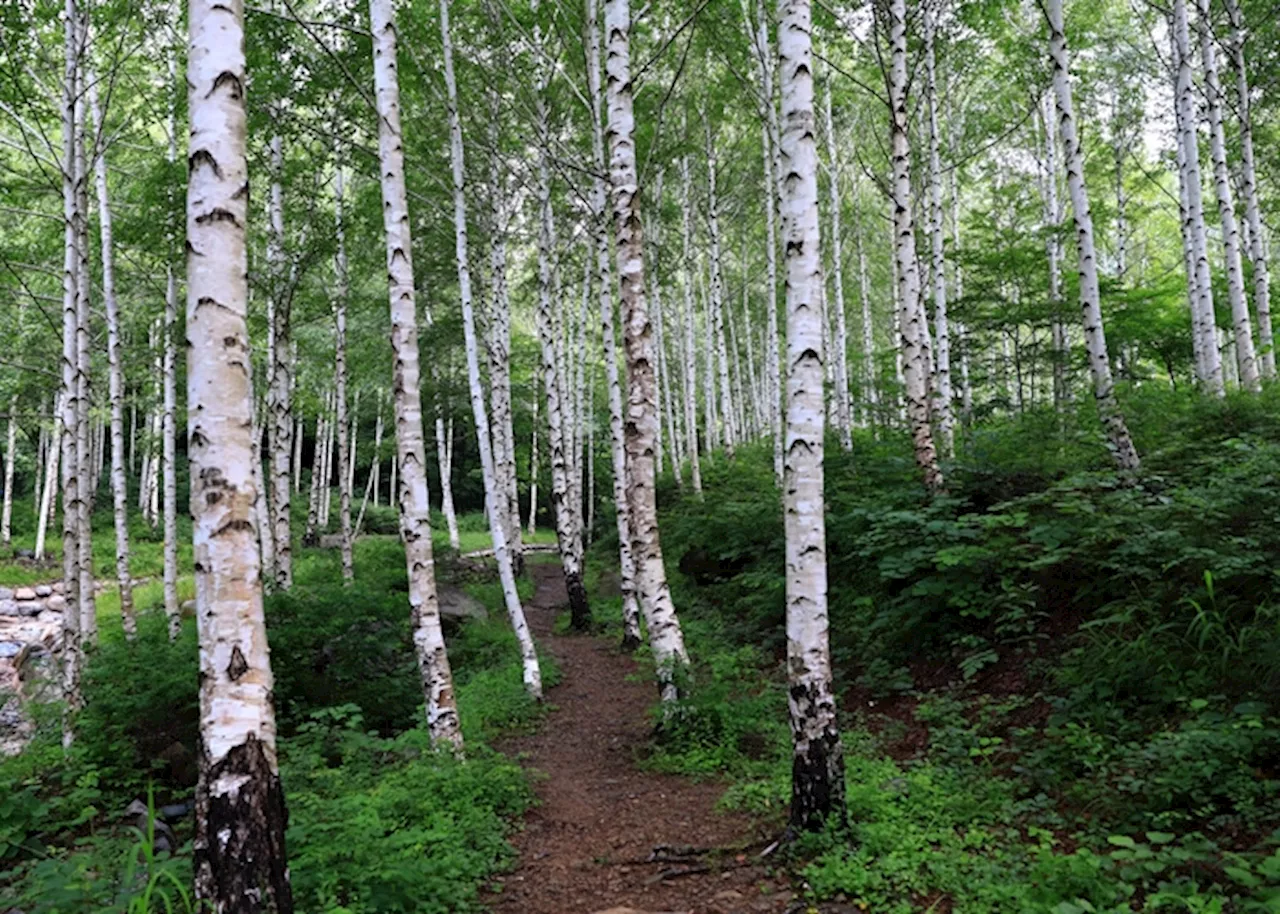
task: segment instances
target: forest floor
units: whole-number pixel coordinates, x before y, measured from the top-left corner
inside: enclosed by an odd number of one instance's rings
[[[789,880],[779,867],[766,867],[759,854],[771,838],[748,818],[716,810],[724,785],[644,770],[641,759],[653,733],[649,709],[656,698],[652,684],[637,663],[604,638],[556,633],[555,621],[568,602],[563,579],[557,563],[528,563],[537,588],[526,608],[538,644],[558,661],[564,678],[547,696],[551,711],[537,732],[506,740],[499,747],[532,770],[538,802],[512,840],[519,857],[514,870],[498,880],[502,888],[488,899],[495,914],[591,914],[595,912],[679,912],[683,914],[736,914],[750,912],[786,912],[796,907]]]

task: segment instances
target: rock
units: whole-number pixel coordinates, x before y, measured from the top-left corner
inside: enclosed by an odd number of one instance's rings
[[[52,587],[48,585],[39,585],[34,588],[35,595],[42,598],[52,595],[53,591]]]
[[[45,608],[52,611],[61,612],[66,609],[66,601],[65,597],[59,594],[54,594],[45,601]]]
[[[35,554],[32,550],[15,548],[13,552],[14,557],[18,559],[35,560]]]
[[[38,616],[45,608],[45,601],[35,600],[22,602],[17,604],[19,608],[20,612],[23,616],[32,617]]]
[[[15,641],[0,641],[0,659],[7,659],[16,657],[23,650],[23,644]]]
[[[0,600],[8,600],[13,599],[14,594],[12,589],[4,587],[0,587]]]
[[[21,610],[19,605],[15,600],[8,598],[0,598],[0,616],[16,616],[21,615]]]
[[[324,534],[319,536],[318,543],[319,548],[328,549],[337,549],[341,548],[342,542],[342,535],[339,533],[335,534]]]
[[[194,599],[183,601],[180,606],[180,618],[195,618],[196,614],[196,601]]]
[[[65,583],[62,581],[56,581],[51,586],[54,593],[61,595],[65,593]]]
[[[724,890],[717,893],[713,898],[714,901],[737,901],[742,900],[744,896],[740,892],[733,890]]]
[[[153,850],[157,853],[164,852],[171,853],[179,846],[176,836],[171,828],[159,817],[152,817],[150,810],[141,800],[136,799],[125,809],[124,814],[132,819],[132,823],[143,835],[147,835],[150,826],[153,843]]]
[[[482,604],[464,591],[447,584],[438,584],[437,590],[441,616],[456,621],[462,621],[468,619],[484,620],[488,618],[488,612]]]
[[[37,595],[34,589],[27,587],[21,587],[16,589],[13,596],[17,601],[28,601],[36,599]]]
[[[20,679],[25,679],[36,671],[40,660],[48,656],[48,652],[44,645],[39,643],[28,643],[22,647],[21,651],[16,655],[13,665]]]

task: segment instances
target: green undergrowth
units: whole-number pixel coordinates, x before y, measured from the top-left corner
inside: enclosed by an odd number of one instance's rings
[[[357,543],[355,588],[342,588],[338,556],[332,550],[296,550],[294,590],[266,599],[280,737],[280,767],[290,816],[287,843],[297,911],[337,914],[468,911],[477,908],[480,889],[511,857],[506,838],[511,823],[533,800],[526,776],[518,766],[488,746],[500,734],[534,725],[544,711],[524,695],[518,651],[495,583],[474,571],[459,586],[489,609],[490,619],[445,627],[467,749],[465,761],[432,749],[423,724],[422,691],[412,649],[402,546],[393,538],[371,537]],[[122,812],[132,799],[152,797],[155,806],[189,802],[194,786],[198,720],[195,630],[188,620],[176,642],[168,641],[158,590],[140,589],[140,633],[134,643],[106,632],[85,670],[86,705],[77,718],[75,745],[65,754],[59,743],[61,712],[55,703],[41,708],[37,738],[25,752],[0,762],[0,899],[30,914],[188,911],[181,888],[190,886],[191,815],[175,821],[179,851],[146,857],[135,820]],[[544,657],[544,684],[557,682],[558,670]]]
[[[792,849],[797,884],[813,901],[835,899],[875,912],[1233,912],[1280,911],[1280,682],[1280,398],[1275,390],[1216,403],[1160,391],[1132,391],[1125,403],[1145,464],[1137,478],[1122,481],[1110,471],[1087,405],[1078,416],[1037,413],[963,433],[945,497],[925,499],[904,438],[859,434],[849,456],[830,443],[826,462],[831,641],[846,753],[849,806],[848,830],[804,839]],[[729,779],[724,804],[784,824],[789,793],[790,753],[786,722],[782,517],[767,451],[742,447],[735,461],[707,462],[703,498],[680,497],[667,478],[661,483],[663,544],[694,665],[683,704],[663,719],[646,763],[665,771]]]

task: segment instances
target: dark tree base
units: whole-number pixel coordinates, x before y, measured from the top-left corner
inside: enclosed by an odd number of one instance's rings
[[[633,653],[639,648],[642,642],[640,638],[626,633],[625,632],[619,646],[621,651],[625,653]]]
[[[517,578],[523,575],[525,568],[525,559],[523,550],[512,550],[511,555],[513,574]]]
[[[260,741],[250,734],[246,742],[232,749],[216,767],[204,756],[196,797],[197,831],[194,849],[197,897],[219,914],[293,914],[293,905],[284,844],[287,814],[279,775],[272,770]],[[225,776],[242,782],[237,792],[213,796],[209,787]]]
[[[795,751],[793,755],[792,794],[788,830],[798,832],[819,831],[830,825],[842,827],[847,823],[845,797],[845,768],[839,734],[832,724],[818,737],[810,740],[804,751]],[[792,686],[793,706],[807,707],[817,703],[817,696],[813,694],[796,695],[796,691],[806,692],[803,687]]]
[[[568,596],[571,620],[570,628],[575,631],[583,632],[591,630],[593,621],[586,591],[580,574],[571,574],[565,573],[565,582]]]

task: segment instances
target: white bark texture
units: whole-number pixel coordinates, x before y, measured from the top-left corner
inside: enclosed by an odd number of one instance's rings
[[[890,93],[893,183],[892,190],[895,260],[897,271],[898,308],[906,404],[916,461],[922,472],[926,488],[933,492],[941,491],[944,487],[931,427],[924,337],[926,331],[918,261],[916,257],[908,127],[906,36],[906,0],[891,0],[888,8],[891,46]]]
[[[757,0],[756,50],[762,105],[762,148],[765,183],[766,241],[766,389],[771,427],[775,479],[780,486],[783,478],[783,431],[781,347],[778,319],[777,242],[776,211],[779,191],[777,154],[779,145],[778,110],[776,106],[774,88],[774,61],[769,34],[769,19],[765,10],[765,0]]]
[[[631,485],[628,491],[641,609],[644,613],[664,701],[677,700],[679,672],[689,664],[683,637],[666,576],[659,534],[655,486],[654,441],[658,424],[652,328],[645,299],[642,226],[634,138],[635,133],[629,51],[630,7],[628,0],[605,0],[607,128],[606,132],[621,307],[623,311],[628,378],[628,404],[624,431]]]
[[[344,182],[343,170],[340,164],[335,173],[335,232],[337,245],[335,255],[336,289],[335,312],[335,373],[338,437],[338,457],[340,485],[339,501],[342,575],[345,583],[350,584],[354,579],[351,507],[352,481],[351,468],[354,463],[354,449],[346,403],[347,389],[346,342],[346,310],[349,284],[343,208]]]
[[[1196,91],[1193,81],[1190,35],[1186,0],[1173,0],[1172,32],[1175,50],[1176,82],[1175,86],[1179,125],[1179,143],[1183,157],[1181,176],[1187,199],[1186,230],[1190,238],[1194,275],[1188,278],[1193,290],[1193,333],[1198,335],[1200,351],[1198,381],[1210,392],[1220,396],[1224,393],[1221,360],[1218,348],[1210,266],[1208,255],[1202,196],[1197,132]]]
[[[710,254],[710,313],[718,376],[719,416],[722,426],[720,435],[728,457],[733,458],[737,433],[735,427],[733,397],[730,387],[724,294],[724,283],[722,263],[717,178],[717,162],[709,118],[704,116],[708,180],[708,204],[707,213]]]
[[[452,457],[453,441],[451,416],[447,430],[441,407],[437,404],[435,419],[435,429],[437,461],[441,478],[441,511],[445,521],[451,548],[456,552],[460,550],[460,536],[452,489]]]
[[[188,74],[190,126],[187,210],[187,384],[196,606],[199,647],[201,741],[195,849],[196,895],[215,912],[290,912],[292,904],[284,847],[285,809],[276,756],[276,727],[257,538],[254,483],[252,364],[246,318],[248,292],[246,247],[247,183],[243,7],[240,0],[191,0]]]
[[[1230,52],[1236,77],[1236,110],[1239,123],[1240,165],[1246,224],[1249,230],[1248,244],[1253,270],[1254,302],[1258,323],[1258,354],[1263,377],[1270,380],[1276,378],[1276,364],[1270,308],[1269,266],[1260,209],[1253,139],[1250,91],[1246,67],[1244,27],[1238,0],[1223,0],[1231,28]]]
[[[116,571],[122,623],[126,638],[131,640],[136,636],[137,626],[133,600],[128,529],[127,481],[125,467],[123,415],[124,380],[122,360],[119,307],[116,295],[114,276],[114,247],[105,150],[95,157],[94,166],[99,222],[103,295],[106,314],[111,451],[111,480],[116,556]],[[89,109],[97,132],[101,134],[105,129],[97,85],[92,71],[87,69]]]
[[[17,398],[15,394],[9,402],[9,417],[7,421],[7,436],[5,452],[4,479],[4,495],[3,506],[0,510],[0,544],[8,548],[11,541],[11,521],[13,501],[13,485],[16,450],[16,436],[17,426],[15,414],[17,406]],[[40,474],[38,464],[34,476],[36,480],[36,492],[35,497],[38,503],[40,495]]]
[[[1072,205],[1076,229],[1078,269],[1083,328],[1096,404],[1113,460],[1119,470],[1129,472],[1139,469],[1140,460],[1126,424],[1115,398],[1102,318],[1092,215],[1085,183],[1084,158],[1075,122],[1061,0],[1047,0],[1046,9],[1049,26],[1055,97],[1069,193]]]
[[[833,688],[828,633],[824,487],[824,378],[820,297],[823,289],[818,203],[816,130],[811,43],[811,12],[808,0],[780,0],[778,39],[782,118],[780,148],[782,237],[785,254],[787,336],[786,435],[783,493],[786,565],[786,616],[789,711],[793,743],[791,827],[817,831],[828,818],[844,818],[844,769]]]
[[[690,172],[688,160],[685,156],[680,163],[682,180],[681,191],[682,239],[680,281],[682,300],[683,343],[682,347],[684,379],[684,408],[687,448],[690,461],[691,482],[694,492],[701,498],[702,487],[697,420],[697,380],[696,357],[697,347],[694,329],[694,299],[692,273],[693,269],[690,194]]]
[[[292,438],[294,428],[292,404],[291,311],[290,297],[285,295],[283,189],[283,145],[279,133],[270,141],[269,221],[267,263],[270,280],[269,329],[273,341],[269,399],[271,418],[268,435],[271,463],[272,492],[270,501],[275,560],[275,586],[285,591],[292,586],[291,476]]]
[[[1237,221],[1227,156],[1223,117],[1224,100],[1219,76],[1215,43],[1210,22],[1210,8],[1208,0],[1197,0],[1199,33],[1204,74],[1204,90],[1209,124],[1215,188],[1221,228],[1239,382],[1241,387],[1254,392],[1261,391],[1261,378],[1253,340],[1250,314],[1245,296],[1240,234]]]
[[[834,314],[833,338],[828,356],[833,366],[836,426],[842,449],[852,451],[852,408],[847,357],[848,335],[843,280],[843,247],[841,229],[841,170],[838,146],[835,138],[831,83],[828,77],[824,101],[824,120],[829,180],[832,267],[831,274],[833,297],[831,304]]]
[[[596,263],[599,293],[599,319],[602,337],[609,413],[610,449],[616,524],[619,540],[620,584],[624,633],[622,641],[623,649],[632,650],[639,646],[641,639],[630,511],[627,498],[628,474],[623,427],[623,411],[614,322],[613,280],[609,254],[608,194],[606,188],[599,28],[597,0],[587,0],[588,58],[588,81],[593,113],[593,152],[597,175],[593,188],[593,204],[595,221]],[[673,436],[672,463],[679,478],[679,460]]]
[[[77,141],[74,148],[76,197],[77,258],[76,289],[76,348],[77,418],[75,440],[78,499],[77,537],[79,585],[80,637],[83,644],[92,645],[97,641],[97,621],[93,567],[91,524],[95,480],[90,446],[91,366],[91,315],[88,225],[88,146],[90,139],[85,130],[85,87],[81,85],[76,104]],[[88,30],[87,9],[81,6],[78,28],[83,75],[83,61],[88,55]]]
[[[393,382],[397,451],[401,479],[399,492],[401,533],[405,546],[414,641],[426,699],[428,728],[435,743],[462,748],[462,739],[451,672],[441,627],[433,561],[420,392],[420,374],[410,226],[405,178],[396,51],[397,40],[393,0],[370,0],[371,29],[373,37],[375,92],[379,126],[379,159],[388,273],[394,367]]]
[[[176,253],[176,241],[170,233],[168,240],[165,307],[162,331],[163,411],[162,427],[163,525],[163,603],[171,639],[175,639],[180,631],[181,624],[177,582],[177,476],[176,472],[177,404],[176,376],[178,305],[177,279],[173,264]],[[171,164],[177,160],[176,118],[172,93],[168,111],[168,159]],[[174,56],[171,51],[167,56],[170,86],[176,86],[176,67]],[[260,442],[255,438],[254,465],[260,474]],[[260,498],[266,498],[259,478],[255,478],[254,487]],[[266,567],[274,567],[274,553]]]
[[[932,3],[926,1],[923,5],[926,52],[926,97],[928,110],[930,179],[930,226],[935,330],[934,371],[936,386],[934,403],[943,455],[949,458],[954,456],[953,386],[951,377],[950,328],[948,324],[941,165],[936,68],[936,25]]]

